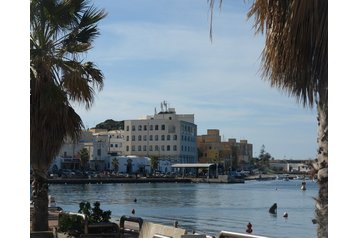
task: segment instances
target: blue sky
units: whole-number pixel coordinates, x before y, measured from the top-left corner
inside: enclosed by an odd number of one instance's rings
[[[254,155],[258,155],[262,144],[274,158],[301,159],[315,158],[316,150],[316,109],[305,108],[293,98],[289,98],[286,93],[270,87],[269,82],[260,79],[260,56],[264,42],[263,36],[254,32],[252,20],[247,20],[246,14],[252,2],[225,0],[221,10],[215,5],[213,25],[213,42],[209,37],[209,6],[206,0],[108,0],[93,2],[96,7],[105,9],[108,15],[99,25],[101,35],[95,40],[93,49],[86,56],[86,60],[94,61],[103,72],[105,77],[104,89],[96,94],[95,104],[87,112],[82,105],[76,107],[86,127],[92,127],[107,119],[121,120],[134,119],[154,113],[154,108],[160,109],[160,102],[165,100],[180,114],[195,114],[195,122],[198,127],[198,134],[206,134],[207,129],[219,129],[223,140],[230,138],[245,139],[254,145]]]

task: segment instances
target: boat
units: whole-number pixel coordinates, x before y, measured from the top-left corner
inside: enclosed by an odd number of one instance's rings
[[[276,175],[276,179],[279,180],[289,181],[289,175],[288,174],[284,174],[282,175]]]

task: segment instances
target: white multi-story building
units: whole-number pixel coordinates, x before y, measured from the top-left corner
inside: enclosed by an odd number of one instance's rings
[[[76,142],[71,140],[67,140],[62,147],[61,150],[53,164],[58,168],[67,168],[78,169],[80,166],[80,149],[87,148],[89,155],[89,168],[96,170],[104,170],[111,169],[111,160],[119,156],[158,157],[158,170],[163,171],[168,170],[169,166],[161,163],[197,163],[198,159],[196,138],[197,134],[197,126],[194,122],[194,114],[176,114],[175,108],[167,108],[166,102],[161,103],[161,111],[152,115],[147,116],[143,119],[133,120],[124,120],[124,126],[123,130],[118,130],[108,131],[104,129],[93,129],[82,132],[80,141]]]
[[[123,147],[125,155],[132,155],[152,157],[153,156],[171,161],[173,163],[197,163],[197,148],[196,144],[197,126],[194,122],[194,114],[176,114],[175,108],[171,108],[167,109],[166,102],[163,102],[161,111],[143,119],[133,120],[125,120],[123,133],[125,141]],[[163,107],[164,104],[165,110]]]

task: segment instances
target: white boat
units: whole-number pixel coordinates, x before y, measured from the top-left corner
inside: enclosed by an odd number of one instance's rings
[[[281,175],[276,175],[276,179],[278,180],[282,180],[289,181],[289,175],[288,174],[285,174]]]

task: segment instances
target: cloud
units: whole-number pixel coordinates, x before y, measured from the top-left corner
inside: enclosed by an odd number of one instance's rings
[[[153,114],[155,106],[159,112],[160,101],[166,100],[180,114],[195,114],[195,121],[198,126],[198,133],[206,133],[206,129],[217,128],[229,138],[246,138],[258,147],[267,143],[275,154],[288,153],[285,144],[297,142],[297,148],[292,150],[292,154],[311,154],[315,145],[307,144],[315,139],[315,132],[311,132],[316,125],[315,110],[305,109],[292,98],[275,88],[270,87],[269,82],[261,80],[259,71],[260,65],[260,56],[264,42],[263,36],[253,34],[252,21],[246,21],[246,11],[237,2],[225,3],[220,14],[216,12],[214,16],[214,37],[211,43],[209,37],[208,7],[205,3],[188,1],[193,4],[188,7],[183,1],[173,2],[174,5],[166,4],[166,1],[138,1],[133,6],[130,2],[124,1],[117,5],[108,5],[109,17],[101,26],[101,35],[95,42],[95,48],[86,56],[96,62],[106,77],[103,91],[98,93],[94,105],[89,112],[78,106],[77,111],[90,127],[110,118],[117,120],[136,119],[143,116]]]

